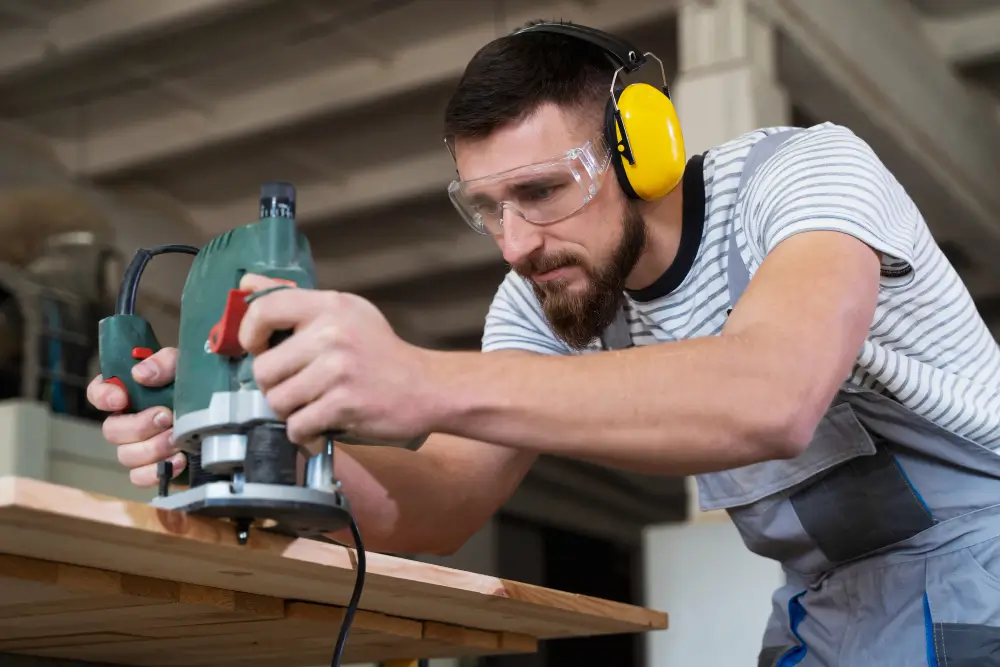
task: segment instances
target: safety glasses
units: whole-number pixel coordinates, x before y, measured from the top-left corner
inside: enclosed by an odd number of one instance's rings
[[[598,139],[568,151],[563,157],[549,161],[523,166],[470,181],[453,181],[448,188],[449,198],[464,220],[479,234],[500,235],[503,231],[504,210],[509,210],[529,222],[542,225],[558,222],[576,213],[597,194],[609,167],[611,152],[604,139]]]

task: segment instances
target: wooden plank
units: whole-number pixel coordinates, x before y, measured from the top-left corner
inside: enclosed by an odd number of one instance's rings
[[[112,629],[123,632],[140,632],[150,628],[196,625],[200,623],[217,623],[268,618],[283,619],[285,612],[284,600],[270,597],[122,573],[7,555],[0,557],[0,590],[13,589],[17,596],[0,595],[0,647],[7,641],[51,636],[55,632],[87,634]]]
[[[145,667],[214,667],[220,665],[303,667],[329,662],[346,611],[342,607],[276,598],[18,556],[0,556],[0,590],[18,591],[16,596],[0,596],[0,665],[18,655],[21,660],[84,661],[88,663]],[[533,651],[538,647],[534,638],[413,620],[362,610],[356,613],[344,654],[348,662],[374,661],[403,657],[453,657]],[[62,599],[77,603],[74,609],[61,609],[52,605]],[[101,606],[79,604],[89,599],[101,601]]]
[[[342,546],[260,532],[252,533],[248,545],[238,545],[232,525],[225,521],[203,518],[30,479],[0,478],[0,551],[8,553],[233,591],[342,606],[349,600],[355,577],[355,551]],[[374,612],[477,629],[525,635],[542,639],[644,631],[668,627],[666,613],[375,553],[368,553],[366,582],[360,608]]]

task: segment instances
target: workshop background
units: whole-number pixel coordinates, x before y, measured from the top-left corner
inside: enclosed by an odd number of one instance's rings
[[[1000,0],[256,0],[0,0],[0,408],[0,474],[35,476],[129,498],[151,497],[132,487],[100,433],[99,418],[83,404],[82,388],[96,372],[96,320],[109,311],[120,265],[139,247],[171,242],[199,245],[212,235],[256,219],[259,184],[278,178],[298,188],[298,220],[313,245],[321,287],[357,292],[375,301],[404,339],[435,348],[478,348],[485,314],[506,267],[491,238],[474,234],[451,209],[445,189],[455,170],[439,135],[444,104],[471,54],[488,41],[533,18],[566,19],[621,33],[663,59],[691,153],[762,125],[845,123],[870,143],[909,190],[996,333],[1000,328]],[[575,462],[547,459],[540,462],[501,514],[446,564],[557,588],[652,606],[670,613],[671,629],[641,637],[614,637],[548,642],[539,654],[464,662],[493,667],[727,665],[752,667],[779,573],[773,563],[748,555],[725,516],[698,514],[691,480],[647,478]],[[179,296],[190,258],[168,256],[149,265],[137,308],[152,320],[163,344],[174,343]]]

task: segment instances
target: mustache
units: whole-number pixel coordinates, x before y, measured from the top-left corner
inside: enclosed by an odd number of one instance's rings
[[[558,269],[573,266],[582,266],[581,260],[573,254],[567,252],[535,257],[529,257],[522,262],[511,266],[519,274],[526,277],[532,275],[544,273]]]

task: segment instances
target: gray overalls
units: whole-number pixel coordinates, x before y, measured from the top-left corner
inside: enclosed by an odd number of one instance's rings
[[[727,509],[749,550],[781,563],[788,582],[774,593],[772,613],[764,635],[757,667],[1000,667],[1000,455],[936,425],[885,396],[845,385],[834,399],[806,451],[795,459],[763,462],[732,470],[700,475],[697,479],[702,510]],[[728,269],[731,304],[735,303],[750,279],[732,233]],[[749,154],[740,185],[791,134],[793,130],[762,139]],[[627,324],[620,318],[603,336],[605,348],[630,347]]]

